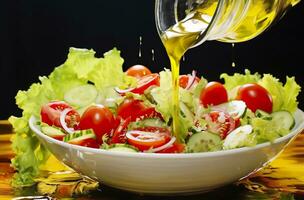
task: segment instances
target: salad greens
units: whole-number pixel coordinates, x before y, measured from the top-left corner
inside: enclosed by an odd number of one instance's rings
[[[135,77],[129,76],[124,72],[122,67],[124,60],[120,56],[120,52],[115,48],[105,53],[103,58],[96,58],[93,50],[70,48],[66,61],[58,67],[48,76],[39,77],[40,82],[32,84],[28,91],[19,91],[16,97],[16,105],[23,110],[21,118],[13,116],[8,118],[16,133],[13,139],[13,149],[17,155],[12,160],[13,167],[18,171],[12,184],[16,186],[24,186],[34,184],[34,179],[39,173],[40,167],[48,158],[50,154],[39,142],[34,134],[30,129],[28,125],[29,118],[33,115],[39,119],[42,106],[52,101],[57,101],[73,99],[81,88],[94,88],[91,92],[96,90],[93,104],[101,104],[110,109],[114,116],[119,115],[120,110],[116,108],[126,100],[133,99],[133,104],[141,107],[145,114],[152,109],[153,116],[147,119],[130,122],[129,127],[123,126],[121,130],[128,128],[134,129],[149,124],[153,124],[170,129],[172,118],[173,108],[171,102],[172,92],[171,71],[166,69],[158,73],[159,85],[154,85],[145,90],[143,94],[138,94],[128,91],[121,95],[118,90],[138,87],[138,81]],[[228,90],[230,101],[220,108],[230,112],[230,102],[234,100],[239,87],[248,83],[256,83],[262,86],[271,94],[273,102],[273,113],[265,114],[261,111],[259,115],[244,106],[244,102],[234,101],[232,106],[239,110],[235,119],[223,112],[212,112],[215,107],[210,106],[206,107],[201,105],[201,92],[208,86],[208,82],[203,76],[197,82],[187,89],[180,87],[180,105],[181,111],[179,117],[181,133],[177,141],[182,141],[187,144],[186,152],[214,151],[216,150],[236,148],[246,146],[252,146],[267,141],[271,141],[288,133],[292,127],[294,120],[292,116],[298,106],[297,97],[300,91],[300,86],[296,83],[294,78],[287,77],[285,85],[270,74],[261,75],[257,73],[252,74],[246,69],[244,74],[237,73],[233,75],[223,74],[219,76],[225,80],[224,86]],[[124,144],[115,143],[106,144],[105,141],[113,140],[113,136],[104,135],[101,147],[111,151],[122,150],[130,150],[128,146],[136,149],[132,143]],[[81,115],[91,104],[74,107]],[[85,136],[95,141],[94,130],[89,129]],[[174,143],[176,138],[166,138],[168,143]],[[225,129],[225,134],[215,134],[216,130],[222,131]],[[285,122],[281,124],[276,123],[283,117]],[[83,135],[85,130],[81,129],[77,135]],[[76,140],[65,137],[67,142]],[[123,119],[123,125],[129,119]],[[146,151],[151,152],[152,148]],[[157,118],[157,114],[162,116]]]
[[[40,83],[35,83],[26,91],[19,91],[16,97],[16,103],[19,108],[23,110],[22,117],[11,116],[9,120],[13,127],[16,134],[13,139],[13,149],[16,155],[12,160],[13,167],[18,171],[12,183],[15,186],[24,186],[34,184],[33,178],[39,174],[39,166],[46,161],[49,155],[48,151],[41,145],[35,135],[30,129],[28,125],[28,121],[31,115],[39,117],[41,108],[42,105],[53,100],[62,100],[67,91],[77,86],[84,85],[90,82],[94,83],[98,90],[105,88],[124,85],[130,85],[135,83],[133,78],[125,75],[122,68],[123,60],[120,56],[120,52],[116,48],[104,54],[104,58],[96,58],[93,50],[70,48],[70,50],[66,62],[58,67],[47,77],[45,76],[39,77]]]

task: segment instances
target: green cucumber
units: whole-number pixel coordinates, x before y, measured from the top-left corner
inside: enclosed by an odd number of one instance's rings
[[[227,113],[234,117],[239,118],[243,117],[245,115],[247,108],[247,107],[244,101],[238,100],[235,100],[231,101],[214,106],[211,107],[211,110],[218,111],[222,111]]]
[[[243,125],[245,126],[241,126],[231,132],[225,139],[223,145],[223,149],[232,149],[246,146],[250,146],[254,145],[251,143],[255,141],[252,140],[252,137],[249,135],[252,133],[253,129],[254,128],[250,125]]]
[[[47,125],[43,123],[41,126],[41,131],[45,134],[51,137],[62,137],[60,136],[64,137],[66,135],[60,128],[52,126]]]
[[[65,142],[72,143],[76,143],[86,139],[92,138],[95,139],[96,137],[94,132],[93,129],[87,129],[85,130],[78,130],[71,134],[68,134],[65,136],[63,141]]]
[[[258,109],[257,109],[255,113],[255,116],[259,118],[261,118],[267,120],[271,120],[272,118],[271,114],[268,113],[262,110]]]
[[[185,103],[181,102],[180,103],[180,109],[185,118],[190,120],[193,121],[194,121],[194,115],[190,110]]]
[[[133,122],[131,122],[128,127],[128,128],[132,130],[137,128],[148,127],[166,127],[165,121],[164,123],[161,119],[157,118],[147,118],[139,121]]]
[[[222,143],[221,139],[218,135],[205,131],[204,131],[192,135],[189,139],[187,143],[187,152],[191,153],[196,152],[201,152],[216,151],[221,150]]]
[[[125,152],[134,152],[134,153],[138,152],[138,149],[130,145],[126,144],[114,144],[110,145],[107,149],[108,151]]]
[[[98,93],[94,85],[86,84],[88,85],[84,85],[73,88],[65,93],[64,98],[65,101],[71,105],[79,108],[82,107],[83,107],[95,102],[96,96],[97,98]]]
[[[285,111],[281,110],[283,111],[278,111],[274,112],[271,114],[272,120],[275,124],[276,123],[279,128],[284,128],[282,129],[290,130],[294,127],[295,123],[295,120],[291,113],[287,111]]]

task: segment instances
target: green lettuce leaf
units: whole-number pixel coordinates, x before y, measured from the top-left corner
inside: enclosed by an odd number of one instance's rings
[[[297,109],[298,105],[297,97],[299,94],[301,90],[301,88],[296,82],[294,77],[287,77],[286,80],[286,82],[284,86],[284,102],[282,107],[281,110],[286,110],[291,112],[291,113],[295,111]]]
[[[161,113],[162,117],[164,118],[165,122],[169,123],[172,119],[173,108],[172,101],[172,75],[170,70],[166,69],[165,70],[160,72],[160,87],[156,87],[151,90],[151,94],[154,100],[157,104],[156,105],[156,110]],[[185,137],[187,136],[188,130],[192,125],[193,121],[187,117],[180,114],[178,119],[180,123],[179,122],[180,128],[180,134],[178,140],[180,141],[184,141]],[[193,108],[193,100],[192,96],[189,91],[180,88],[179,93],[181,103],[182,101],[188,108]]]
[[[236,87],[242,85],[249,83],[257,83],[260,79],[261,78],[260,74],[256,73],[252,74],[251,73],[248,69],[245,69],[245,73],[243,74],[236,73],[233,75],[229,75],[225,73],[221,74],[220,77],[222,79],[224,79],[225,83],[225,87],[227,90],[231,90]]]
[[[271,142],[277,138],[290,132],[288,130],[278,126],[277,122],[276,122],[272,120],[267,120],[260,118],[252,118],[251,121],[255,135],[255,139],[257,140],[257,143],[269,142],[270,141]]]
[[[93,50],[70,48],[70,50],[65,63],[55,68],[53,72],[48,76],[39,77],[40,82],[32,84],[27,91],[19,91],[16,96],[16,103],[21,110],[22,108],[22,117],[11,116],[9,120],[14,129],[15,135],[12,140],[12,146],[16,156],[12,160],[12,165],[18,172],[14,177],[12,184],[17,187],[20,186],[26,186],[34,184],[34,179],[39,173],[40,166],[48,159],[49,155],[48,151],[41,146],[34,133],[29,129],[28,122],[29,118],[33,115],[39,118],[41,106],[53,100],[63,100],[65,92],[75,87],[91,82],[95,84],[98,89],[102,89],[110,87],[128,85],[134,82],[134,78],[128,76],[124,74],[122,68],[123,60],[120,56],[120,52],[116,48],[104,54],[104,58],[96,58]],[[105,93],[103,96],[108,97]]]
[[[297,97],[301,89],[301,88],[296,82],[294,77],[290,78],[288,77],[286,78],[286,82],[284,86],[283,85],[278,79],[269,74],[264,74],[263,78],[257,83],[259,84],[265,88],[271,94],[273,101],[273,111],[286,110],[292,113],[295,111],[298,105]]]

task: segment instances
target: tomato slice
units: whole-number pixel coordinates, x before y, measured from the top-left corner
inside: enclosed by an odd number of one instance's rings
[[[66,108],[73,109],[66,115],[65,120],[66,122],[68,127],[73,128],[75,128],[78,124],[80,120],[80,116],[76,110],[75,110],[69,105],[66,102],[62,101],[53,101],[42,106],[41,111],[41,121],[51,126],[55,126],[63,128],[60,122],[60,116],[63,110],[68,109]]]
[[[206,120],[207,124],[207,130],[213,133],[217,134],[223,139],[225,139],[228,134],[236,128],[236,122],[229,114],[219,111],[213,111],[209,113],[204,115],[203,118]]]
[[[146,67],[142,65],[135,65],[129,68],[128,69],[126,72],[127,75],[132,76],[138,78],[140,78],[147,75],[151,74],[151,71]]]
[[[167,129],[155,127],[146,127],[138,130],[134,130],[127,132],[126,136],[127,138],[127,142],[132,145],[136,147],[141,151],[144,151],[153,148],[159,147],[167,143],[170,139],[170,133]]]
[[[187,75],[180,75],[179,80],[179,86],[185,89],[187,87],[189,79],[189,76]],[[197,77],[195,77],[195,79],[194,84],[200,83],[198,82],[201,80]]]
[[[139,119],[150,118],[158,117],[158,118],[162,119],[162,118],[161,114],[156,111],[154,107],[146,107],[142,101],[131,98],[127,98],[118,106],[117,111],[117,115],[122,118],[125,119],[126,119],[129,117],[131,117],[131,121],[135,121]]]
[[[128,117],[128,118],[124,120],[124,119],[119,120],[121,121],[119,125],[114,132],[111,138],[110,142],[111,144],[120,143],[126,143],[127,141],[126,134],[128,126],[131,121],[131,117]]]
[[[154,74],[149,74],[140,78],[137,83],[137,87],[130,91],[137,94],[143,94],[145,90],[152,86],[159,86],[160,84],[160,78],[158,74],[156,73],[152,73]]]
[[[179,153],[183,152],[185,148],[185,144],[180,144],[182,143],[175,142],[173,145],[165,149],[158,152],[156,153]]]
[[[68,142],[71,144],[77,145],[81,146],[94,148],[98,148],[100,147],[96,140],[92,138],[87,138],[89,139],[80,140],[82,141],[72,142]]]

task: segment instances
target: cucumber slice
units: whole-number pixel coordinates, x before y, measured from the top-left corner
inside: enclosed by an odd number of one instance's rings
[[[267,120],[271,120],[272,118],[272,116],[268,113],[262,110],[257,109],[255,113],[255,116],[259,118],[261,118]]]
[[[131,122],[128,128],[132,130],[133,129],[145,127],[166,127],[165,121],[164,123],[161,119],[157,118],[146,118],[148,119],[139,120],[141,121]]]
[[[198,152],[204,152],[221,150],[222,142],[219,136],[215,134],[205,131],[204,132],[200,132],[192,135],[189,139],[187,143],[187,150],[189,153]]]
[[[93,130],[91,129],[87,129],[85,130],[81,130],[75,131],[75,132],[71,134],[67,134],[64,138],[64,142],[72,143],[76,143],[86,139],[92,138],[95,139],[96,137]]]
[[[185,104],[186,103],[180,102],[180,107],[182,114],[186,117],[184,118],[191,120],[189,121],[194,121],[194,115],[190,110]]]
[[[252,142],[251,137],[249,136],[252,132],[253,131],[253,127],[250,125],[243,125],[245,126],[241,126],[231,132],[225,139],[223,145],[223,149],[232,149],[247,146],[251,146]]]
[[[244,101],[238,100],[234,100],[232,101],[218,105],[214,106],[211,107],[211,110],[218,111],[222,111],[227,113],[234,117],[239,118],[243,117],[245,115],[247,107]]]
[[[64,137],[66,135],[61,129],[56,127],[43,124],[42,123],[41,130],[42,132],[47,135],[51,137],[62,137],[60,136]]]
[[[139,150],[134,147],[130,145],[126,144],[112,144],[114,145],[110,145],[107,150],[109,151],[124,152],[132,152],[134,153],[139,152],[137,151]]]
[[[73,106],[78,107],[83,107],[88,105],[92,103],[94,103],[98,93],[95,87],[95,86],[88,84],[86,85],[79,86],[77,87],[72,89],[65,93],[64,98],[65,101]]]
[[[272,120],[273,122],[277,124],[278,127],[283,128],[287,130],[291,130],[294,126],[295,124],[295,120],[291,113],[287,111],[276,111],[271,114]]]

